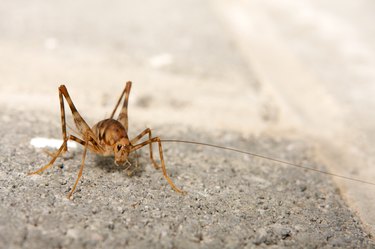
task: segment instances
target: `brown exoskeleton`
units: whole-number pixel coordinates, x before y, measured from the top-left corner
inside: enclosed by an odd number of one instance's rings
[[[52,159],[48,164],[36,171],[28,174],[37,174],[42,172],[52,166],[58,157],[68,149],[67,144],[68,140],[72,140],[84,146],[84,150],[81,165],[78,176],[72,189],[68,195],[68,199],[72,196],[81,177],[84,166],[87,149],[102,156],[114,155],[114,161],[116,165],[122,165],[128,163],[128,158],[129,154],[149,144],[150,154],[150,158],[153,164],[156,169],[160,168],[153,158],[152,143],[158,143],[161,166],[162,171],[165,178],[174,191],[181,193],[186,193],[180,189],[177,188],[166,172],[165,162],[163,157],[162,142],[173,142],[207,146],[231,151],[265,159],[274,161],[280,163],[341,178],[366,184],[375,185],[373,182],[363,180],[328,172],[281,160],[233,148],[199,142],[173,139],[162,140],[158,137],[152,137],[151,130],[147,128],[137,136],[130,140],[128,136],[128,100],[132,82],[127,82],[126,86],[119,99],[110,117],[97,123],[91,129],[78,112],[73,103],[65,86],[61,85],[59,88],[59,96],[60,102],[63,143],[55,154],[52,155]],[[66,126],[64,102],[64,97],[67,102],[71,110],[76,127],[81,138],[73,135],[67,135]],[[125,96],[122,108],[117,120],[113,118],[124,96]],[[136,144],[144,135],[149,135],[146,141]]]
[[[159,137],[152,137],[151,130],[147,128],[137,136],[130,140],[128,136],[128,101],[132,82],[128,81],[110,117],[97,123],[91,129],[81,116],[74,105],[65,86],[62,84],[59,88],[59,93],[63,142],[48,164],[36,171],[29,173],[29,175],[40,173],[52,166],[56,159],[63,153],[67,151],[67,141],[72,140],[84,146],[83,156],[80,169],[75,183],[68,196],[70,199],[75,190],[83,171],[87,149],[102,156],[114,155],[114,161],[116,165],[122,165],[128,163],[128,158],[129,154],[149,144],[150,158],[156,170],[160,167],[153,158],[152,143],[158,143],[161,166],[162,171],[165,178],[174,191],[181,193],[186,193],[175,186],[175,185],[168,175],[165,166],[161,141]],[[71,110],[75,124],[82,138],[72,135],[67,136],[66,126],[64,102],[63,98],[65,98]],[[119,105],[125,94],[125,97],[122,108],[117,120],[113,118]],[[137,144],[138,141],[147,134],[149,138],[145,141]]]

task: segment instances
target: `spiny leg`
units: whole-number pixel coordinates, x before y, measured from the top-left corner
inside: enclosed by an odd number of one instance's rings
[[[56,156],[56,153],[59,151],[52,152],[48,151],[50,150],[44,149],[43,148],[43,152],[47,154],[48,156],[52,158]],[[63,151],[65,151],[64,148]]]
[[[58,150],[53,156],[53,157],[49,163],[48,164],[33,172],[28,173],[28,175],[31,175],[40,173],[51,167],[54,163],[58,157],[62,153],[64,149],[68,139],[66,138],[65,138],[62,144]]]
[[[73,135],[70,135],[70,138],[71,140],[76,142],[84,146],[86,146],[86,142],[79,138]]]
[[[119,99],[118,100],[114,109],[110,117],[112,120],[116,112],[118,107],[121,102],[122,99],[125,94],[126,90],[126,85],[125,87],[121,94]]]
[[[89,137],[97,143],[96,138],[93,132],[86,122],[81,116],[73,103],[67,90],[64,84],[59,87],[59,92],[64,96],[71,110],[75,124],[77,128],[82,135],[84,134]]]
[[[125,89],[124,89],[115,107],[110,117],[110,119],[113,119],[115,112],[116,112],[119,105],[125,93]]]
[[[66,127],[67,125],[65,115],[65,109],[64,105],[63,96],[59,88],[59,97],[60,109],[61,123],[63,139],[65,141],[65,140],[67,137]],[[55,152],[51,152],[45,149],[44,152],[53,158],[56,155],[57,151]],[[63,153],[67,151],[68,149],[67,142],[65,142],[64,143]]]
[[[124,91],[125,97],[121,111],[118,117],[118,121],[123,125],[127,133],[128,133],[128,106],[129,96],[131,88],[132,82],[128,81],[126,84],[125,90]],[[117,105],[114,111],[115,112],[117,108]]]
[[[102,151],[101,147],[98,148],[95,144],[91,144],[89,143],[91,142],[87,143],[88,149],[89,149],[94,152],[98,154],[101,154],[101,149]],[[73,135],[70,135],[69,139],[78,143],[84,146],[86,146],[86,142],[79,138]]]
[[[68,139],[76,142],[84,146],[85,146],[86,143],[81,139],[73,135],[70,135]],[[92,151],[99,154],[101,153],[101,150],[97,148],[98,147],[94,145],[89,143],[88,148]],[[45,149],[46,150],[43,150],[46,154],[53,158],[58,152],[59,151],[54,152],[51,152]]]
[[[64,105],[63,96],[60,90],[59,91],[59,101],[60,103],[61,119],[62,133],[64,141],[65,141],[67,137],[66,128],[65,110]],[[64,152],[66,152],[68,149],[66,142],[63,144],[65,145],[63,151]]]
[[[59,91],[59,97],[60,109],[61,123],[63,139],[64,143],[63,144],[64,146],[62,152],[66,152],[68,150],[67,143],[66,123],[65,114],[65,110],[64,105],[63,96],[60,90]],[[48,154],[50,157],[54,158],[58,151],[54,152],[49,152],[48,150],[44,150],[44,152]]]
[[[72,135],[70,135],[69,138],[65,138],[62,144],[58,150],[54,153],[48,153],[50,152],[46,153],[49,154],[52,158],[48,164],[33,172],[28,173],[28,175],[31,175],[40,173],[51,167],[59,156],[61,155],[64,149],[64,147],[68,140],[71,140],[81,144],[81,145],[85,146],[86,144],[84,141]],[[99,153],[94,146],[93,148],[92,145],[88,145],[93,152]]]
[[[88,141],[83,142],[85,143],[84,151],[83,153],[81,165],[76,181],[72,189],[68,195],[67,198],[70,199],[75,190],[78,183],[82,175],[83,170],[86,156],[88,145],[89,144]]]
[[[141,138],[147,134],[149,135],[149,141],[152,137],[151,130],[152,129],[148,128],[146,129],[134,138],[131,140],[131,144],[134,144],[138,142]],[[152,143],[149,144],[150,152],[150,158],[152,162],[155,169],[159,169],[160,167],[156,162],[153,157],[153,154]]]
[[[155,138],[150,138],[150,139],[137,145],[133,146],[130,152],[137,150],[147,145],[152,143],[157,142],[159,147],[159,154],[161,162],[162,169],[163,175],[169,184],[172,188],[174,190],[179,193],[183,194],[187,193],[186,192],[176,187],[175,185],[168,175],[166,170],[165,163],[163,155],[162,145],[159,137],[153,137]]]

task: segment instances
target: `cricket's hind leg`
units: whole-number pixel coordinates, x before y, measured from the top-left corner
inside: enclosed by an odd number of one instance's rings
[[[129,96],[131,88],[132,82],[130,81],[128,81],[112,113],[110,117],[112,120],[122,99],[125,94],[125,97],[121,111],[118,117],[118,121],[123,125],[127,133],[128,133],[128,106]]]

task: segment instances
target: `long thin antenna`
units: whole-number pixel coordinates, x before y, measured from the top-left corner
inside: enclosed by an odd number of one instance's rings
[[[245,151],[233,148],[216,145],[201,142],[191,141],[172,139],[162,139],[161,142],[168,143],[183,143],[188,144],[201,145],[220,149],[237,152],[238,153],[246,154],[251,156],[265,159],[284,164],[299,168],[317,172],[328,175],[348,180],[358,182],[375,186],[375,183],[359,179],[346,176],[328,172],[326,171],[316,169],[285,161],[278,159],[276,159],[266,156]]]

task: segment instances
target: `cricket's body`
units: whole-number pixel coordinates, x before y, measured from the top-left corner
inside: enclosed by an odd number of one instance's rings
[[[126,86],[119,99],[110,117],[97,123],[91,129],[78,112],[71,99],[65,85],[59,86],[59,96],[60,102],[63,143],[57,152],[53,157],[49,164],[30,174],[37,174],[51,167],[59,155],[68,150],[67,143],[68,140],[72,140],[84,146],[83,157],[78,177],[73,187],[68,196],[69,199],[74,191],[82,174],[87,150],[89,150],[97,154],[104,156],[114,155],[114,161],[116,165],[120,166],[128,162],[128,158],[129,154],[149,144],[150,154],[150,158],[153,164],[156,169],[160,168],[153,158],[152,143],[158,143],[161,166],[162,171],[165,178],[171,187],[177,192],[182,193],[185,192],[176,187],[167,174],[164,161],[161,141],[159,137],[152,137],[151,131],[148,127],[131,141],[128,136],[128,100],[132,82],[127,82]],[[72,113],[75,124],[82,138],[72,135],[67,136],[65,115],[64,98],[67,102]],[[125,97],[122,108],[118,116],[117,120],[113,118],[121,101],[123,97]],[[143,142],[136,144],[147,134],[149,138]]]
[[[107,156],[114,155],[115,157],[115,161],[116,165],[121,165],[127,161],[128,153],[126,153],[129,149],[130,142],[128,137],[127,132],[122,124],[118,121],[114,119],[106,119],[99,122],[91,128],[98,139],[99,145],[104,149],[103,156]]]
[[[129,154],[145,146],[149,145],[150,157],[154,167],[157,169],[161,168],[163,175],[174,191],[181,193],[186,193],[176,187],[173,182],[169,177],[167,173],[163,156],[162,141],[159,137],[153,137],[149,128],[146,129],[134,138],[130,140],[128,136],[128,102],[131,86],[131,82],[127,82],[126,86],[119,99],[110,117],[97,123],[91,129],[78,112],[71,99],[65,85],[59,86],[59,94],[61,114],[61,119],[63,139],[63,143],[55,154],[52,154],[52,159],[46,166],[28,174],[37,174],[47,169],[52,166],[57,158],[68,149],[67,144],[68,140],[72,140],[84,146],[84,150],[80,169],[74,185],[68,196],[69,199],[74,192],[79,181],[82,175],[87,149],[99,155],[106,156],[114,155],[114,161],[116,165],[120,166],[128,162],[128,158]],[[218,148],[258,157],[280,163],[325,174],[371,185],[375,185],[375,183],[336,174],[324,171],[277,159],[232,148],[199,142],[180,140],[163,140],[163,142],[175,142],[208,146]],[[74,122],[80,137],[72,135],[67,136],[65,115],[64,98],[68,104],[73,116]],[[158,146],[161,166],[156,163],[153,156],[152,144],[157,142]],[[125,95],[125,98],[120,112],[117,119],[113,119],[121,100]],[[138,142],[147,134],[149,138],[142,142]]]

